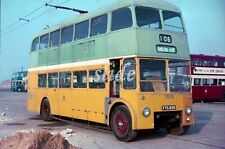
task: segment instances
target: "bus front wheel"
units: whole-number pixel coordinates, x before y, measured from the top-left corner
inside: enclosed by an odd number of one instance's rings
[[[117,139],[121,141],[128,142],[133,140],[137,136],[137,132],[136,131],[132,129],[132,121],[130,113],[127,107],[123,105],[116,107],[113,112],[110,121],[110,125],[113,132]]]
[[[45,121],[51,121],[52,119],[51,110],[50,105],[48,99],[44,99],[42,102],[41,107],[41,113],[40,111],[42,119]]]

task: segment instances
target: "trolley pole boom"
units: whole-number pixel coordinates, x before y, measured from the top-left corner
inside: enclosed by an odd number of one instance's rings
[[[72,11],[77,12],[81,14],[88,13],[88,11],[84,10],[77,9],[73,8],[65,7],[66,6],[61,6],[53,5],[46,3],[45,6],[53,7],[57,9],[71,10]]]

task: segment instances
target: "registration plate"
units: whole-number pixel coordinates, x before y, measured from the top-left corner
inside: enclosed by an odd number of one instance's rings
[[[172,110],[176,110],[176,106],[174,105],[164,105],[166,106],[162,106],[162,110],[165,111]]]

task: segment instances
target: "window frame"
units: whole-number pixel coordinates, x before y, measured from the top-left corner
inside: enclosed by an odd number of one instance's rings
[[[193,78],[193,86],[202,86],[203,80],[200,78]],[[195,80],[196,82],[196,80],[200,81],[199,84],[196,84]]]
[[[95,17],[90,20],[90,37],[92,37],[104,34],[107,32],[108,20],[108,15],[106,12],[105,14]],[[97,34],[92,34],[93,32],[92,33],[93,29],[93,20],[98,19],[102,20],[99,18],[104,17],[106,17],[103,19],[106,19],[102,22],[106,23],[105,22],[107,23],[103,25],[106,25],[103,27],[105,27],[103,32],[99,33],[94,32]],[[101,22],[102,23],[98,23],[98,25],[103,23]],[[101,27],[102,29],[102,26]]]
[[[90,20],[88,19],[89,20],[85,20],[81,22],[75,24],[74,27],[75,25],[74,30],[74,34],[75,32],[73,39],[75,41],[77,41],[85,39],[89,37],[90,31]],[[88,36],[80,38],[78,40],[77,36],[77,31],[78,33],[77,28],[77,26],[82,24],[85,23],[87,22],[88,26],[87,35]],[[83,31],[82,32],[83,34]]]
[[[72,81],[73,79],[72,84],[73,88],[76,89],[83,89],[87,88],[88,84],[88,75],[87,70],[81,70],[77,71],[73,71],[72,73],[73,75]],[[74,83],[74,79],[75,81],[74,76],[76,75],[77,77],[76,73],[79,73],[79,77],[84,76],[85,73],[86,77],[86,83],[82,83],[82,80],[78,80],[78,76],[77,79],[77,83]],[[78,84],[76,87],[75,84]],[[81,79],[80,77],[79,79]]]
[[[202,85],[205,86],[211,86],[211,79],[209,78],[203,78],[202,81]]]
[[[50,34],[49,37],[49,47],[56,47],[60,45],[61,43],[60,39],[61,39],[60,35],[61,37],[61,32],[60,34],[61,30],[59,29],[58,29],[54,31],[49,33]],[[52,40],[52,34],[57,32],[58,32],[59,32],[58,40],[58,44],[54,45],[53,46],[51,42]]]
[[[139,81],[140,92],[147,93],[153,93],[166,92],[168,91],[170,87],[168,86],[170,81],[169,80],[169,75],[167,77],[167,61],[163,59],[142,58],[141,58],[140,58],[138,63],[139,65]],[[148,64],[150,67],[151,65],[150,69],[143,64],[144,63]],[[149,76],[145,76],[146,72]],[[152,67],[152,66],[156,66],[157,67]],[[169,70],[168,73],[169,74]]]
[[[38,88],[46,88],[48,84],[47,81],[48,79],[47,74],[38,74]],[[42,85],[40,80],[41,78],[41,76],[45,76],[45,83],[46,84]]]
[[[122,82],[123,86],[122,84],[123,88],[123,89],[128,90],[136,90],[137,88],[137,63],[135,58],[127,58],[123,60],[122,70],[123,74],[122,73],[123,82],[122,80],[123,84]],[[134,60],[134,65],[135,75],[135,79],[134,80],[135,86],[131,88],[130,87],[126,87],[124,81],[125,83],[126,78],[125,80],[125,72],[124,67],[125,69],[124,65],[125,67],[125,61],[129,61],[127,60]]]
[[[60,72],[58,76],[60,77],[58,77],[59,79],[59,84],[58,82],[59,86],[58,84],[59,88],[71,88],[72,74],[70,71],[65,71],[67,72]],[[67,82],[68,81],[67,78],[67,76],[70,76],[70,79],[69,84],[63,83],[62,85],[62,81],[61,83],[62,79],[66,79],[65,78],[62,78],[62,74],[65,74],[66,78]]]
[[[161,11],[162,19],[161,23],[162,25],[162,29],[167,31],[179,33],[186,33],[186,32],[183,19],[182,14],[179,12],[168,10],[163,10]],[[169,19],[164,19],[164,12],[168,12],[172,13],[170,12],[178,14],[181,22],[180,22],[182,26],[182,28],[181,28],[178,26],[173,26],[175,27],[172,29],[166,29],[168,28],[164,27],[168,25],[165,25],[165,21]],[[178,29],[183,31],[178,31],[176,30],[175,32],[174,28],[177,28]]]
[[[93,81],[92,83],[90,82],[91,72],[95,72],[96,74],[96,71],[100,71],[98,70],[103,71],[103,76],[106,76],[105,71],[105,69],[103,68],[100,69],[93,69],[88,71],[88,85],[89,89],[106,89],[106,82],[104,79],[104,83],[102,83],[99,85],[104,84],[104,85],[105,86],[101,87],[96,86],[96,87],[91,86],[91,84],[97,83]],[[94,76],[95,78],[95,75]]]
[[[34,38],[32,42],[31,48],[31,52],[37,51],[41,48],[39,47],[40,45],[40,37],[39,36],[35,38]],[[33,49],[33,48],[34,44],[33,46],[35,40],[37,39],[38,41],[37,48]]]
[[[49,48],[49,44],[50,34],[48,33],[45,34],[40,36],[39,45],[39,50],[41,50]],[[44,36],[48,36],[48,40],[47,47],[41,48],[41,41],[42,37],[46,37]]]
[[[134,22],[132,14],[132,9],[131,11],[130,7],[122,7],[124,8],[120,8],[111,12],[111,25],[110,30],[111,32],[115,31],[119,31],[119,30],[131,28],[133,26]],[[132,23],[128,25],[124,27],[124,25],[122,28],[114,27],[113,24],[114,23],[113,18],[113,13],[115,13],[121,10],[122,10],[125,9],[129,10],[131,22],[129,23]],[[116,24],[118,24],[117,22]]]
[[[52,73],[48,73],[48,86],[47,84],[48,88],[58,88],[59,86],[59,73],[57,72],[50,72]],[[57,84],[55,86],[51,85],[50,87],[50,75],[54,75],[52,74],[57,74]]]
[[[138,28],[145,29],[157,30],[161,30],[163,27],[162,26],[161,11],[160,9],[150,7],[144,6],[136,6],[134,10],[135,12],[135,14],[136,24]],[[143,8],[148,9],[152,11],[153,10],[158,12],[159,16],[159,27],[157,28],[146,28],[142,26],[139,26],[138,23],[137,9],[139,8]]]
[[[74,32],[75,32],[74,28],[74,24],[71,25],[67,26],[66,26],[62,28],[61,27],[60,36],[60,44],[64,44],[69,43],[74,41]],[[72,35],[71,33],[72,37],[71,35],[71,40],[65,41],[66,40],[62,40],[66,37],[68,38],[68,33],[64,35],[63,32],[64,30],[68,30],[66,29],[72,29]]]

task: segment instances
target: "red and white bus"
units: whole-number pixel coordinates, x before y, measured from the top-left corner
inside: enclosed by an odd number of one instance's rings
[[[225,99],[225,57],[219,56],[213,56],[205,55],[199,54],[201,55],[191,55],[191,69],[192,87],[192,91],[193,101],[224,101]]]

